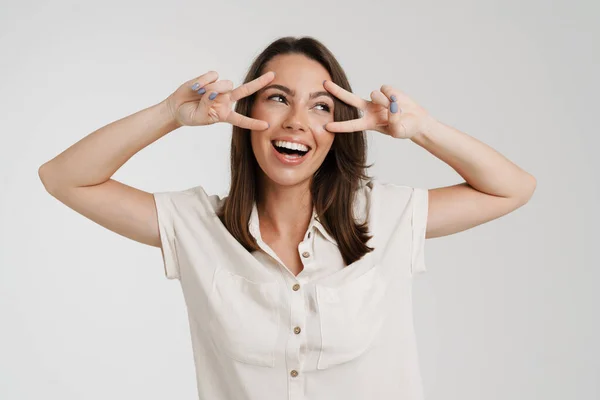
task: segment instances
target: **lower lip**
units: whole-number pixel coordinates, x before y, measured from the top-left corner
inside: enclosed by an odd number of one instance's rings
[[[305,161],[312,150],[308,150],[310,151],[304,155],[305,156],[294,158],[289,158],[285,157],[282,153],[280,153],[276,150],[274,145],[271,142],[271,146],[274,153],[277,159],[282,163],[286,165],[298,165]]]

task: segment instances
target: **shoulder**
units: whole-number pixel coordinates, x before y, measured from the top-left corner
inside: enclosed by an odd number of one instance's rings
[[[424,198],[426,199],[428,190],[424,188],[416,187],[400,184],[386,182],[375,178],[373,178],[363,183],[359,188],[355,201],[357,209],[369,209],[376,208],[380,210],[402,210],[414,202],[422,202]]]
[[[425,270],[423,258],[423,244],[425,240],[428,211],[428,189],[393,183],[372,179],[360,188],[357,202],[362,204],[363,210],[368,219],[370,232],[374,235],[371,243],[376,247],[381,246],[385,254],[389,244],[393,244],[393,250],[388,255],[396,259],[395,263],[407,254],[411,257],[408,261],[413,271],[420,271]]]
[[[170,208],[174,211],[180,212],[191,211],[202,214],[215,214],[220,207],[227,196],[220,194],[211,194],[206,191],[204,187],[200,185],[195,186],[180,190],[155,192],[153,194],[156,200],[157,204],[159,203]]]

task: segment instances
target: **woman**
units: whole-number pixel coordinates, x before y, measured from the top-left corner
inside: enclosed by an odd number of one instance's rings
[[[385,85],[371,93],[370,102],[353,94],[342,68],[324,45],[311,38],[285,38],[274,41],[256,58],[240,88],[211,71],[185,83],[162,102],[97,130],[42,166],[38,172],[48,192],[74,210],[113,231],[137,241],[161,248],[166,276],[180,281],[188,308],[200,399],[421,399],[422,389],[412,321],[411,284],[413,275],[424,270],[424,239],[453,234],[498,218],[527,203],[536,186],[535,179],[488,146],[436,120],[401,91]],[[175,192],[147,193],[110,179],[117,169],[141,149],[181,126],[209,125],[218,122],[232,123],[231,186],[228,196],[207,195],[201,186]],[[452,167],[465,179],[464,183],[430,190],[379,182],[365,176],[366,145],[363,131],[368,129],[416,143]]]

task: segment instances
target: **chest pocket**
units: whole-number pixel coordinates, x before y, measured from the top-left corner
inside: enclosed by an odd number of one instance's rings
[[[316,285],[317,299],[320,318],[322,345],[317,365],[317,369],[324,369],[350,361],[358,357],[367,351],[375,341],[381,331],[386,314],[385,299],[385,292],[388,285],[381,273],[379,267],[375,266],[362,275],[338,287],[328,287]]]
[[[241,362],[260,366],[273,367],[275,359],[275,350],[280,323],[280,317],[277,303],[279,287],[277,282],[254,282],[244,277],[235,274],[223,268],[219,268],[214,278],[213,289],[211,296],[211,316],[209,322],[209,330],[215,347],[231,358]]]

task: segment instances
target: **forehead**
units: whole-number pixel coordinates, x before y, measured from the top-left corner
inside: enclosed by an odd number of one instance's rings
[[[318,62],[300,54],[277,55],[265,65],[264,72],[271,71],[275,71],[275,78],[271,83],[284,85],[292,89],[301,90],[312,90],[315,88],[322,88],[322,82],[326,79],[331,80],[330,75],[324,67]]]

